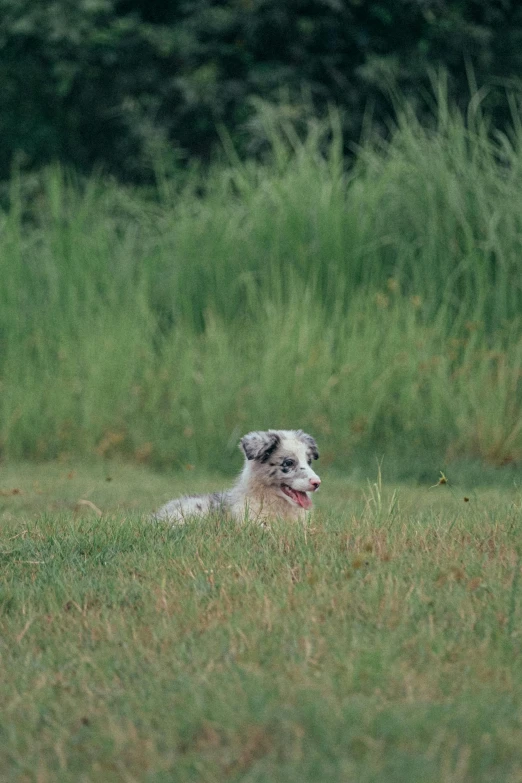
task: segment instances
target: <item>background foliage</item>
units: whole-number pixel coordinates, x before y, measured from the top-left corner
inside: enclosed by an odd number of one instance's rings
[[[0,0],[0,176],[7,176],[14,155],[31,167],[57,158],[88,171],[96,162],[125,178],[142,178],[150,173],[150,159],[168,146],[175,159],[193,155],[208,157],[216,140],[216,125],[223,122],[248,151],[256,150],[263,132],[255,122],[250,99],[255,96],[292,105],[305,102],[321,112],[329,102],[341,107],[346,142],[359,138],[365,112],[370,108],[378,122],[384,122],[390,108],[386,92],[391,83],[408,95],[417,95],[426,84],[426,67],[444,66],[449,71],[451,92],[458,101],[467,100],[470,68],[480,86],[512,78],[522,70],[522,7],[514,0],[377,0],[369,3],[358,0],[294,0],[288,4],[275,0],[186,0],[177,3],[154,0]],[[493,91],[488,98],[500,124],[506,108],[502,92]]]
[[[243,431],[273,426],[309,428],[323,445],[323,459],[345,469],[364,464],[360,456],[392,455],[391,463],[417,476],[427,467],[428,475],[454,457],[480,458],[498,466],[522,460],[522,201],[522,129],[515,123],[511,137],[492,129],[473,102],[465,117],[447,102],[442,81],[432,130],[427,130],[406,106],[397,118],[397,128],[388,143],[366,141],[347,172],[339,118],[333,111],[329,123],[311,122],[305,141],[299,141],[294,127],[266,110],[258,118],[272,144],[263,162],[233,158],[203,172],[188,168],[183,178],[159,175],[153,193],[91,177],[84,181],[55,167],[30,181],[13,176],[7,209],[0,213],[0,449],[9,458],[44,458],[76,455],[121,456],[158,465],[236,470],[241,459],[236,445]]]

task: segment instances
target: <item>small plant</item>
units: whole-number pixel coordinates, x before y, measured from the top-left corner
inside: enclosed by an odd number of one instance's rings
[[[377,480],[372,483],[368,480],[368,492],[364,494],[366,507],[365,511],[368,518],[378,527],[391,525],[399,512],[399,491],[397,488],[393,489],[389,501],[385,502],[383,495],[382,472],[382,461],[379,460],[377,470]]]

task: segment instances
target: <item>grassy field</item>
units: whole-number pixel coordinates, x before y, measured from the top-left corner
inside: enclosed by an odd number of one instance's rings
[[[301,134],[265,111],[266,158],[240,162],[224,137],[225,156],[208,170],[157,171],[157,187],[136,191],[101,176],[84,181],[58,168],[13,179],[0,195],[0,781],[51,783],[58,781],[337,781],[359,783],[522,783],[522,610],[520,594],[522,499],[518,470],[522,458],[522,126],[515,98],[511,135],[489,128],[476,95],[465,115],[449,107],[440,82],[431,127],[421,126],[406,105],[386,143],[365,139],[350,162],[343,159],[337,115]],[[237,442],[243,433],[266,428],[302,427],[318,438],[323,486],[311,526],[239,527],[216,517],[176,529],[147,522],[145,515],[178,492],[222,487],[241,462]]]
[[[83,181],[57,168],[21,180],[16,174],[0,198],[0,456],[21,460],[89,456],[120,457],[162,468],[195,464],[211,472],[239,466],[238,436],[251,429],[303,427],[324,443],[323,459],[343,470],[361,455],[387,454],[415,473],[421,455],[429,455],[426,463],[459,458],[480,459],[493,465],[522,460],[522,127],[515,104],[511,136],[495,131],[480,113],[478,95],[465,115],[449,108],[441,83],[431,128],[422,127],[407,108],[400,110],[395,131],[387,144],[365,140],[350,162],[345,161],[335,113],[328,124],[312,123],[300,141],[293,127],[263,115],[271,145],[264,161],[239,161],[228,148],[228,157],[207,170],[158,171],[157,187],[148,192],[129,189],[101,177]]]
[[[521,555],[522,491],[512,482],[503,489],[481,489],[469,483],[438,484],[439,474],[418,487],[383,485],[375,468],[368,483],[326,470],[314,520],[308,528],[279,523],[268,530],[231,524],[215,518],[176,529],[146,522],[143,515],[178,491],[221,487],[224,480],[188,470],[170,477],[116,463],[3,465],[0,483],[1,556],[0,617],[0,780],[5,781],[94,781],[338,781],[358,783],[517,783],[522,780],[522,636]]]

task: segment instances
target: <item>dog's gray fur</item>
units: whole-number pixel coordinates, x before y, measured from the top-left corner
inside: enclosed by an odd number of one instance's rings
[[[317,446],[313,437],[300,430],[270,430],[251,432],[242,438],[239,445],[245,456],[244,467],[234,487],[229,490],[201,496],[186,496],[170,501],[155,513],[154,519],[180,524],[190,518],[218,512],[239,520],[248,519],[264,523],[267,519],[278,517],[291,520],[304,519],[311,503],[308,493],[319,489],[320,479],[311,467],[312,460],[319,457]]]

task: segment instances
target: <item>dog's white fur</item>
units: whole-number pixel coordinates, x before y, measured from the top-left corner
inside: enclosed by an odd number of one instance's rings
[[[311,467],[312,459],[318,459],[319,455],[315,439],[301,430],[270,430],[251,432],[242,438],[239,445],[245,456],[244,467],[235,485],[229,490],[208,495],[182,497],[170,501],[155,513],[154,519],[179,524],[190,518],[219,512],[241,521],[246,519],[263,523],[272,518],[278,517],[289,520],[303,520],[312,504],[308,494],[317,490],[321,482]]]

